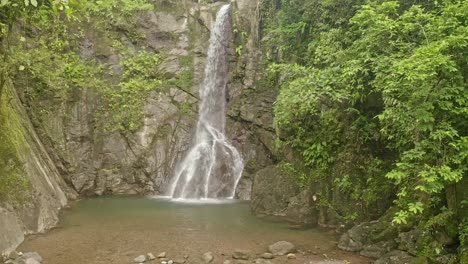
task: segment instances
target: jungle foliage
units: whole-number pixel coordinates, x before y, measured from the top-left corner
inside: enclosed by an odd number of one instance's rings
[[[468,174],[468,91],[467,87],[468,69],[468,2],[459,0],[426,1],[346,0],[263,0],[263,38],[268,50],[268,80],[279,88],[279,93],[274,110],[280,145],[292,147],[300,157],[299,161],[305,168],[300,180],[312,184],[319,182],[332,182],[331,188],[338,189],[362,205],[374,207],[380,197],[394,193],[394,205],[398,209],[392,220],[394,225],[415,225],[418,221],[427,224],[436,219],[445,219],[444,223],[456,222],[455,209],[447,201],[449,194],[448,189]],[[435,246],[421,254],[442,253],[439,247]],[[332,208],[337,205],[325,200],[323,204]],[[345,218],[351,214],[342,209],[341,214]],[[353,218],[367,218],[363,209],[362,214]]]

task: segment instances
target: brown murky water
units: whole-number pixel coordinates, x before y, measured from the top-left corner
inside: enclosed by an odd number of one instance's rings
[[[70,209],[64,211],[60,225],[46,234],[29,236],[19,249],[24,252],[29,251],[37,251],[43,256],[46,264],[117,264],[132,263],[136,256],[150,252],[156,255],[164,251],[170,259],[188,257],[187,263],[201,263],[201,255],[205,252],[212,251],[215,258],[214,263],[221,263],[226,259],[230,259],[234,249],[246,249],[258,255],[265,253],[268,245],[281,240],[288,240],[298,247],[297,259],[291,260],[284,257],[274,259],[271,263],[315,263],[328,259],[341,260],[357,264],[370,263],[369,259],[336,249],[337,236],[332,233],[315,229],[293,229],[286,224],[258,219],[251,214],[247,203],[211,204],[184,204],[170,202],[158,199],[131,197],[102,197],[78,202]],[[148,263],[161,263],[154,261]]]

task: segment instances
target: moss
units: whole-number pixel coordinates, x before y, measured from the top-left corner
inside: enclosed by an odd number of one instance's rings
[[[4,93],[0,99],[0,184],[0,201],[9,203],[10,204],[21,204],[28,200],[31,190],[29,181],[25,176],[23,165],[21,161],[20,153],[25,150],[26,142],[20,118],[11,104],[12,103],[10,90],[8,86]]]

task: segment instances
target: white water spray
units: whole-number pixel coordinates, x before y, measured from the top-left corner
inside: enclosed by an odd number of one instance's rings
[[[217,14],[216,22],[211,33],[207,62],[205,70],[205,78],[200,91],[200,107],[196,133],[193,146],[184,159],[177,167],[168,195],[174,199],[205,199],[234,198],[236,187],[241,177],[244,165],[241,157],[236,148],[229,143],[225,135],[225,111],[226,99],[225,94],[228,72],[228,50],[231,29],[230,18],[230,5],[224,5]]]

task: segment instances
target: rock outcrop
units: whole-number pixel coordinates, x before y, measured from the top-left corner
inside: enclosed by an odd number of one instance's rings
[[[8,106],[13,114],[12,118],[19,121],[16,129],[24,138],[24,142],[16,148],[19,158],[23,165],[23,176],[29,184],[29,190],[24,190],[28,197],[23,205],[14,205],[8,201],[0,201],[0,253],[8,253],[15,249],[24,239],[25,234],[37,232],[42,232],[55,226],[58,221],[58,214],[60,209],[67,205],[68,199],[72,199],[76,198],[76,193],[67,186],[36,133],[23,107],[12,86],[7,85],[7,90],[3,96],[8,98]]]
[[[313,201],[309,200],[310,195],[307,190],[301,190],[296,180],[293,176],[289,175],[277,166],[268,166],[255,174],[252,192],[251,208],[254,213],[259,216],[272,216],[279,217],[295,224],[304,225],[315,225],[317,222],[317,214],[313,206]]]

